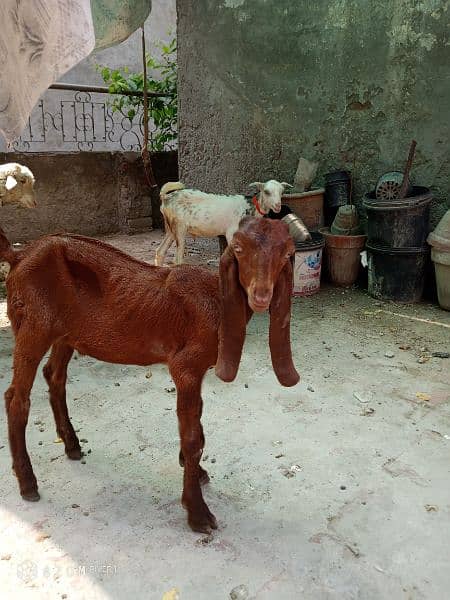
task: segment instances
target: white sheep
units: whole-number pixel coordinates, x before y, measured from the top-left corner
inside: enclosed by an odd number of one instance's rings
[[[32,208],[36,207],[36,201],[34,189],[35,178],[28,167],[15,163],[0,164],[0,206],[8,204],[17,204],[27,208]]]
[[[241,195],[220,195],[208,193],[193,189],[186,189],[181,182],[169,182],[163,185],[160,192],[161,204],[161,211],[164,217],[166,234],[156,252],[155,263],[158,266],[162,265],[167,251],[175,240],[177,246],[176,263],[180,265],[183,261],[186,236],[199,237],[208,237],[225,236],[228,244],[239,227],[239,223],[243,217],[249,215],[261,218],[271,210],[277,213],[281,211],[281,198],[285,187],[293,187],[289,183],[270,180],[264,183],[258,182],[250,184],[249,188],[254,187],[259,191],[253,197]]]

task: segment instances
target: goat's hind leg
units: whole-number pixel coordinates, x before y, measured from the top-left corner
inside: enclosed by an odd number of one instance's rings
[[[67,366],[73,354],[74,349],[63,342],[56,342],[52,348],[50,357],[43,369],[44,376],[48,384],[49,390],[50,402],[54,416],[58,436],[64,441],[66,455],[73,460],[77,460],[81,459],[82,455],[80,444],[69,417],[67,406],[66,397]]]
[[[12,384],[5,393],[5,401],[8,424],[9,439],[14,471],[18,480],[21,495],[26,501],[39,501],[38,487],[26,446],[26,426],[28,421],[30,406],[30,394],[38,366],[49,346],[42,340],[25,336],[22,332],[25,328],[23,324],[21,330],[17,337],[14,355],[14,372]]]
[[[154,260],[156,266],[162,266],[164,261],[165,256],[170,247],[174,243],[174,238],[168,229],[164,238],[161,243],[158,247],[156,251],[155,258],[155,262]],[[166,228],[167,229],[167,225]]]
[[[187,231],[186,227],[178,224],[176,232],[176,242],[177,246],[176,255],[176,264],[179,265],[183,264],[185,250],[185,246]]]

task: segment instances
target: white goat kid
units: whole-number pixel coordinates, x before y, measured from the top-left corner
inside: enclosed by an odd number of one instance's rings
[[[8,204],[17,204],[27,208],[32,208],[36,207],[36,201],[34,189],[35,179],[31,171],[28,167],[15,163],[7,163],[0,166],[0,206]]]
[[[183,263],[186,236],[199,237],[208,237],[225,236],[228,244],[239,227],[239,223],[243,217],[249,215],[261,218],[271,210],[277,213],[281,211],[281,198],[285,188],[292,187],[289,183],[270,180],[264,183],[258,182],[251,183],[249,188],[255,188],[259,191],[253,198],[242,195],[220,195],[208,193],[193,189],[186,189],[181,182],[169,182],[163,185],[160,192],[161,204],[161,211],[164,217],[166,234],[156,253],[155,263],[158,267],[163,264],[165,255],[174,241],[177,245],[176,264]]]

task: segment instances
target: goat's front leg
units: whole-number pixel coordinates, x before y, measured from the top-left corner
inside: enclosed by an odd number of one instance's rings
[[[14,355],[14,374],[12,384],[5,393],[5,401],[8,423],[9,440],[13,464],[13,469],[18,480],[21,495],[25,500],[34,501],[39,500],[38,487],[26,446],[26,429],[30,407],[30,393],[39,363],[48,347],[41,347],[38,340],[28,339],[23,346],[17,339]]]
[[[164,261],[165,256],[170,247],[174,241],[174,238],[171,233],[167,231],[165,236],[158,248],[157,248],[155,256],[155,266],[162,266]]]
[[[73,460],[80,460],[82,455],[80,444],[69,417],[67,406],[66,397],[67,366],[73,354],[73,348],[61,342],[58,342],[53,345],[50,357],[46,365],[44,366],[43,373],[49,387],[50,402],[54,416],[57,434],[64,441],[66,455]]]
[[[220,256],[223,254],[226,249],[228,245],[227,239],[226,236],[222,235],[219,235],[218,238],[219,244],[219,248]]]
[[[183,368],[171,371],[177,390],[177,410],[182,454],[184,462],[184,476],[182,502],[188,513],[188,523],[193,530],[204,533],[209,533],[218,527],[215,517],[209,510],[203,498],[200,483],[200,461],[203,449],[204,440],[201,422],[202,403],[201,396],[201,383],[203,376]]]
[[[204,485],[210,482],[210,478],[209,477],[208,472],[199,465],[199,479],[200,485]],[[183,453],[180,448],[179,457],[179,462],[181,467],[184,467],[185,463]],[[203,430],[201,423],[200,422],[201,436],[202,438],[201,443],[202,451],[205,444],[205,440]],[[201,419],[203,405],[203,401],[201,400],[200,415]]]

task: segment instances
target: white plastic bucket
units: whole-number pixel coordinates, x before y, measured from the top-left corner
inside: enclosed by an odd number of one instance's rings
[[[312,295],[318,292],[320,288],[320,283],[323,247],[325,242],[323,236],[319,233],[312,232],[312,241],[296,243],[296,250],[295,254],[293,296],[307,296]]]

